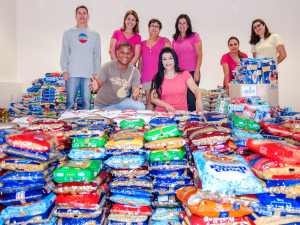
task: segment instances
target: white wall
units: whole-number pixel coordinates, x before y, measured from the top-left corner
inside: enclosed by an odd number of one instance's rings
[[[227,41],[230,36],[237,36],[241,43],[240,49],[251,57],[249,43],[248,45],[252,19],[262,18],[267,24],[271,32],[280,34],[284,41],[288,57],[279,67],[280,75],[279,85],[281,106],[292,106],[294,110],[300,111],[300,101],[295,101],[295,97],[300,97],[298,69],[300,47],[299,43],[300,37],[299,25],[300,15],[298,11],[300,7],[300,0],[254,0],[250,1],[244,0],[188,0],[184,1],[178,0],[154,0],[150,1],[140,0],[87,0],[83,1],[75,0],[17,0],[17,28],[18,58],[17,62],[18,74],[18,79],[24,83],[24,91],[33,79],[41,77],[46,73],[60,69],[59,62],[62,36],[65,29],[75,25],[74,10],[78,4],[85,4],[89,9],[90,19],[89,26],[100,32],[102,43],[102,62],[109,61],[108,49],[110,38],[114,30],[121,27],[125,12],[130,9],[136,10],[140,18],[140,33],[143,39],[148,38],[147,25],[150,18],[159,18],[163,25],[161,35],[171,39],[174,29],[175,20],[180,13],[187,13],[192,19],[193,29],[199,33],[203,41],[203,65],[201,69],[202,77],[200,87],[210,89],[214,88],[222,83],[223,73],[219,62],[222,55],[228,51]]]

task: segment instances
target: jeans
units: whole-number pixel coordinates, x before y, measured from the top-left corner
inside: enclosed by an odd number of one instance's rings
[[[191,92],[188,88],[187,95],[187,99],[188,111],[196,111],[196,107],[195,103],[196,99],[193,93],[194,92]],[[194,79],[194,71],[190,71],[189,73],[191,74]],[[197,84],[196,85],[199,87],[199,85],[200,81],[195,83]],[[201,75],[200,73],[200,77],[201,79]]]
[[[74,106],[79,87],[80,87],[80,92],[82,100],[82,103],[83,109],[87,109],[89,110],[91,106],[91,91],[89,86],[90,80],[90,78],[74,77],[70,77],[70,80],[65,82],[66,86],[66,110],[73,109],[74,109]]]
[[[131,98],[126,97],[128,98],[123,99],[120,103],[116,104],[101,108],[95,106],[95,109],[102,109],[106,110],[113,109],[118,109],[123,111],[126,110],[137,110],[135,111],[141,110],[145,110],[145,106],[141,101],[137,100],[136,101]]]

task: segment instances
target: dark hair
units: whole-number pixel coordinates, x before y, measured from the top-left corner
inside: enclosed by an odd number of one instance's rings
[[[166,47],[162,49],[159,56],[159,62],[158,71],[155,75],[152,80],[151,90],[151,92],[154,88],[159,99],[160,97],[161,99],[161,86],[163,82],[165,69],[162,63],[162,55],[165,53],[171,53],[174,60],[174,68],[177,73],[184,71],[178,67],[178,58],[176,53],[175,50],[169,47]]]
[[[132,50],[133,48],[131,43],[127,42],[121,42],[118,46],[118,50],[123,47],[129,47],[132,52]]]
[[[151,19],[148,24],[148,28],[150,28],[150,25],[153,23],[158,23],[160,28],[159,29],[163,28],[162,27],[162,23],[157,19]]]
[[[229,43],[231,40],[235,40],[239,43],[238,44],[240,43],[237,37],[231,36],[233,37],[230,37],[228,41],[228,45],[229,47]],[[242,53],[239,49],[238,51],[238,54],[239,58],[244,58]]]
[[[259,19],[255,19],[252,23],[251,28],[251,34],[249,43],[255,45],[260,41],[260,38],[254,31],[253,25],[258,22],[262,24],[263,25],[265,25],[265,30],[264,37],[265,39],[269,37],[272,34],[269,31],[269,30],[267,26],[263,20]]]
[[[77,14],[77,11],[81,8],[85,9],[87,12],[88,15],[88,10],[86,6],[84,5],[78,5],[75,11],[75,14]]]
[[[191,21],[188,15],[184,14],[180,14],[182,15],[179,15],[176,21],[175,26],[175,34],[173,35],[173,39],[176,40],[177,40],[180,34],[180,32],[178,28],[179,20],[183,18],[185,18],[187,22],[188,26],[186,33],[186,36],[189,37],[193,34],[196,33],[192,31],[192,28]]]
[[[131,10],[127,11],[124,17],[123,23],[123,27],[120,28],[120,30],[125,31],[126,27],[125,22],[127,18],[129,15],[133,15],[134,16],[136,20],[136,24],[133,29],[133,32],[136,34],[140,33],[139,32],[139,18],[137,14],[134,10]]]

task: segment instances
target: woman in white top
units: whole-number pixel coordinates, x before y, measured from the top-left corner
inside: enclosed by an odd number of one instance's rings
[[[276,66],[283,61],[286,57],[287,56],[285,48],[283,42],[281,38],[278,34],[274,34],[270,33],[268,28],[264,21],[260,19],[257,19],[252,22],[252,25],[251,30],[252,30],[250,39],[251,49],[254,58],[258,58],[273,57],[276,63]]]

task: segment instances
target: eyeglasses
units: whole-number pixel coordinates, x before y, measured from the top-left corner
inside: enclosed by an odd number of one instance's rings
[[[259,28],[262,24],[258,24],[255,26],[253,26],[254,31],[255,30]]]
[[[159,29],[161,27],[157,25],[151,25],[150,28],[153,29]]]

